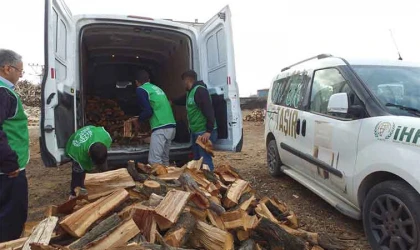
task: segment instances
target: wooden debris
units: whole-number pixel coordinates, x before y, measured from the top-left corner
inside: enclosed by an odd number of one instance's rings
[[[226,197],[224,197],[223,202],[224,207],[230,208],[238,204],[238,202],[243,193],[249,188],[249,183],[246,181],[239,179],[233,183],[228,189],[226,195]]]
[[[153,169],[150,165],[141,163],[139,163],[141,162],[137,163],[137,169],[141,172],[145,174],[151,174]]]
[[[180,215],[184,208],[187,202],[190,197],[191,193],[177,190],[170,190],[167,194],[162,202],[157,206],[155,210],[157,215],[156,219],[160,229],[163,230],[170,228],[176,221]]]
[[[93,203],[86,206],[70,215],[60,222],[60,225],[70,234],[76,237],[82,237],[90,226],[99,219],[102,218],[127,199],[129,195],[127,191],[123,189],[121,189],[113,192],[112,194],[102,198]]]
[[[234,229],[245,230],[245,222],[244,220],[245,216],[245,212],[242,210],[236,210],[232,212],[227,212],[221,215],[221,219],[223,222],[226,229],[229,230]]]
[[[140,231],[133,220],[129,219],[124,222],[106,237],[105,237],[98,241],[87,245],[87,249],[92,250],[96,250],[111,249],[115,247],[123,246],[125,244],[131,239],[137,235]]]
[[[155,174],[159,176],[159,175],[163,175],[168,174],[168,171],[166,167],[160,164],[154,164],[156,165],[152,165],[153,171],[152,169],[152,174]]]
[[[209,140],[208,139],[206,143],[203,143],[202,140],[202,136],[198,136],[196,140],[196,144],[197,144],[202,148],[209,154],[213,157],[214,157],[213,146],[211,141]]]
[[[203,158],[198,159],[200,160],[193,160],[187,163],[187,168],[190,169],[194,169],[198,170],[201,169],[203,161]]]
[[[30,250],[30,244],[33,243],[38,243],[46,245],[48,245],[51,239],[51,237],[58,221],[58,217],[57,217],[52,216],[45,219],[38,224],[35,228],[32,233],[24,244],[22,249],[25,250]]]
[[[215,213],[213,211],[207,210],[206,213],[208,219],[212,225],[222,230],[224,230],[226,229],[222,219]]]
[[[200,221],[198,221],[197,224],[196,229],[194,233],[199,240],[199,241],[206,249],[211,250],[229,250],[234,249],[234,243],[233,236],[228,232]]]
[[[189,213],[182,213],[179,218],[176,224],[165,234],[164,241],[169,245],[173,247],[180,247],[182,246],[189,240],[196,225],[196,219]]]
[[[85,182],[85,186],[88,192],[89,200],[94,200],[98,198],[109,194],[116,190],[121,188],[125,188],[134,187],[135,183],[134,181],[128,172],[128,170],[124,168],[115,170],[101,173],[90,174],[86,174]]]

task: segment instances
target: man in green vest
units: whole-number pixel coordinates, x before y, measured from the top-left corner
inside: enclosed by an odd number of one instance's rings
[[[15,85],[23,74],[23,68],[22,57],[16,53],[10,50],[0,49],[0,242],[14,240],[19,238],[23,230],[27,218],[28,206],[28,186],[25,168],[29,160],[29,142],[28,121],[23,108],[21,100],[14,90]]]
[[[169,154],[172,141],[174,139],[176,131],[176,124],[171,106],[163,90],[150,82],[150,77],[147,71],[141,70],[136,73],[136,83],[137,87],[136,92],[138,104],[141,109],[138,120],[135,121],[136,127],[141,122],[149,121],[152,130],[148,160],[150,165],[159,164],[166,166],[169,166]]]
[[[107,171],[107,152],[111,145],[112,140],[108,132],[103,127],[85,126],[75,132],[69,139],[66,145],[66,153],[72,160],[72,173],[71,186],[70,199],[75,197],[75,187],[85,188],[84,183],[86,172],[91,172],[95,167],[102,171]]]
[[[186,107],[190,131],[192,135],[192,140],[193,146],[192,146],[194,158],[196,160],[203,158],[203,164],[207,164],[212,172],[214,170],[214,166],[212,156],[208,153],[195,142],[200,135],[203,143],[205,143],[209,140],[213,143],[215,143],[217,139],[217,128],[214,111],[210,95],[205,84],[201,81],[197,81],[197,75],[195,71],[191,70],[184,73],[182,76],[187,92],[185,96],[173,101],[174,104],[179,105],[185,105]]]

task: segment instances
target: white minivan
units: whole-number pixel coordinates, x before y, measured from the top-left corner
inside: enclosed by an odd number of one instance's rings
[[[45,0],[45,70],[42,85],[42,103],[40,127],[40,143],[43,162],[47,166],[56,166],[69,160],[64,151],[66,143],[71,134],[86,124],[88,114],[85,110],[88,97],[93,96],[115,100],[127,115],[137,116],[139,111],[136,104],[135,87],[132,83],[135,71],[140,67],[151,72],[153,82],[162,88],[170,99],[178,97],[185,93],[180,74],[189,69],[194,69],[206,84],[212,97],[218,129],[218,139],[214,146],[217,150],[241,151],[243,139],[242,122],[238,87],[236,79],[230,8],[226,7],[205,24],[175,22],[168,20],[159,20],[138,16],[86,15],[73,16],[63,0]],[[112,146],[109,155],[109,164],[121,164],[129,160],[147,161],[148,145],[134,147],[129,145]],[[170,155],[171,161],[185,161],[191,158],[191,144],[186,126],[178,126],[185,131],[177,131],[177,137],[172,146]],[[185,107],[176,107],[174,112],[177,123],[183,124],[187,123]]]
[[[350,60],[323,54],[284,68],[274,79],[269,92],[265,125],[268,171],[275,176],[286,174],[304,185],[344,214],[356,219],[362,219],[367,237],[373,249],[404,249],[413,250],[420,249],[420,65],[397,60],[393,61],[373,60]]]

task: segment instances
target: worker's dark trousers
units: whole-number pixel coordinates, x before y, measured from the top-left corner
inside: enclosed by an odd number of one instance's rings
[[[27,219],[28,207],[28,185],[25,170],[19,172],[18,176],[14,178],[10,178],[6,175],[0,175],[0,242],[2,242],[19,239],[24,228],[24,225]]]

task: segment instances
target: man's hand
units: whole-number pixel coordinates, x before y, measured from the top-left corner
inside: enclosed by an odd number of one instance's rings
[[[209,132],[205,132],[205,133],[201,135],[201,140],[203,143],[207,143],[210,138],[211,134]]]
[[[18,176],[20,171],[19,169],[16,170],[7,174],[9,178],[14,178]]]

